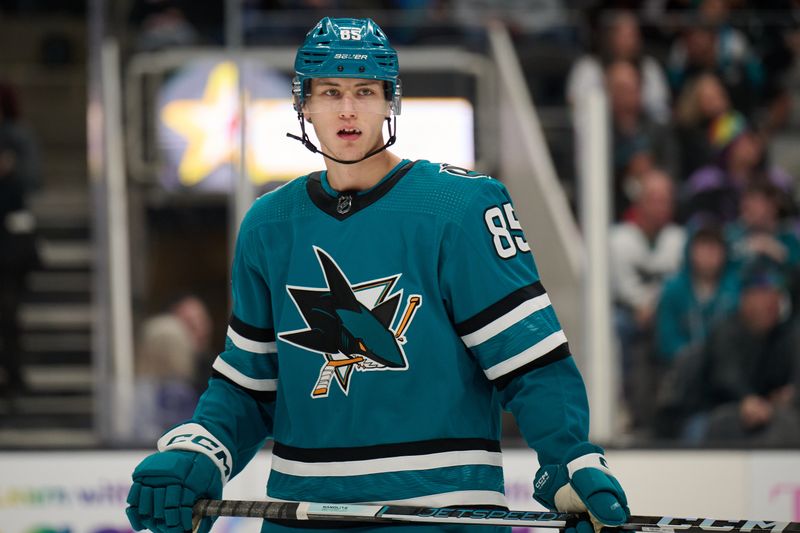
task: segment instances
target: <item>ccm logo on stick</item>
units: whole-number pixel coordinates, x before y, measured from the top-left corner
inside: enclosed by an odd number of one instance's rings
[[[661,530],[681,530],[696,527],[709,531],[722,532],[735,530],[744,532],[757,531],[769,531],[772,533],[779,533],[785,529],[788,524],[787,522],[747,521],[730,521],[710,519],[681,518],[663,517],[656,524]]]

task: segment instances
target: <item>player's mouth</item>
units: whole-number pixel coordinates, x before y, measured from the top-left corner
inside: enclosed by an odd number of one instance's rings
[[[348,141],[355,141],[360,137],[362,133],[360,129],[356,128],[342,128],[337,132],[337,136],[341,139]]]

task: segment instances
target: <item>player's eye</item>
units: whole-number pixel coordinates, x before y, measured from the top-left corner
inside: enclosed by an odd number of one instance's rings
[[[375,94],[375,92],[373,89],[364,87],[366,88],[360,88],[358,92],[359,97],[360,96],[371,96]]]
[[[334,97],[339,95],[339,93],[338,89],[333,88],[329,88],[325,90],[321,93],[321,94],[325,96]]]

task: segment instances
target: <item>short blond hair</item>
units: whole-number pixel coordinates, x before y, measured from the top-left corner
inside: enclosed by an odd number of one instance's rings
[[[195,364],[193,343],[190,334],[180,319],[174,316],[165,314],[156,316],[147,320],[142,326],[139,346],[136,361],[136,374],[142,377],[182,379],[188,381],[193,379],[195,371]]]

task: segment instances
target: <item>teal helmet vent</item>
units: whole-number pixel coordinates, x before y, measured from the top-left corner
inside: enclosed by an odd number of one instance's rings
[[[385,34],[377,24],[370,19],[336,18],[325,17],[307,34],[304,43],[298,50],[295,61],[295,76],[292,89],[295,110],[300,112],[310,87],[310,80],[314,78],[352,78],[380,80],[384,82],[385,97],[391,104],[392,112],[397,116],[400,112],[401,85],[399,78],[399,67],[396,51],[391,46]]]

